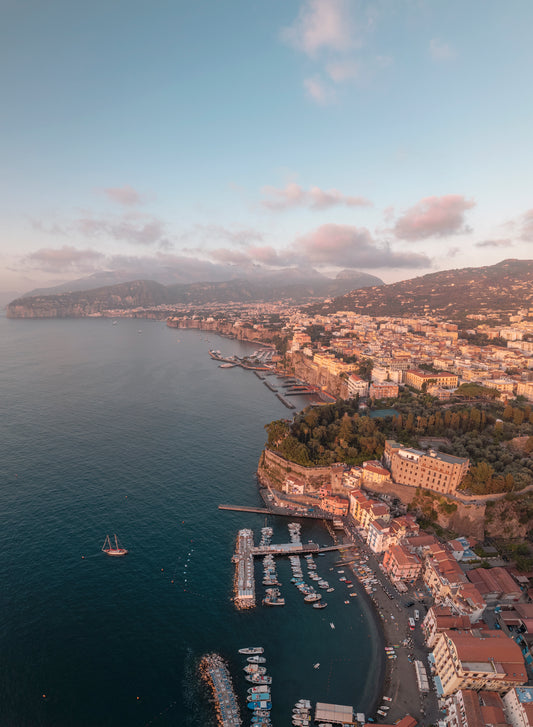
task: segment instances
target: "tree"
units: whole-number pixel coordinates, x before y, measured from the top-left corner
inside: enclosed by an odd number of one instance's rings
[[[284,420],[275,420],[266,425],[265,428],[267,430],[268,438],[267,443],[269,447],[275,448],[289,435],[289,428],[288,423]]]

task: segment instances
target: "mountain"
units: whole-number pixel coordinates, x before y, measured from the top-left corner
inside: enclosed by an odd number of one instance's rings
[[[310,306],[309,312],[326,314],[342,310],[353,311],[370,315],[397,316],[434,314],[449,319],[464,320],[467,314],[483,315],[490,319],[492,312],[515,312],[521,308],[533,308],[533,260],[521,260],[509,259],[491,266],[442,271],[387,285],[352,291],[323,304]]]
[[[343,294],[358,286],[374,286],[384,284],[378,277],[354,271],[351,278],[335,280],[321,275],[307,280],[298,280],[294,275],[280,274],[268,277],[263,276],[254,280],[238,279],[228,281],[165,285],[149,280],[141,280],[87,290],[34,295],[16,299],[7,305],[7,317],[14,318],[82,317],[100,313],[106,310],[121,310],[187,304],[199,306],[210,303],[232,303],[270,302],[281,300],[290,301],[294,304],[302,304],[318,298],[329,298]]]

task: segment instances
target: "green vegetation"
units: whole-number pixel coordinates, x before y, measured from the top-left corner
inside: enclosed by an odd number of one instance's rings
[[[359,415],[357,399],[320,407],[309,407],[295,417],[292,423],[282,420],[275,421],[266,426],[269,447],[291,461],[305,466],[328,465],[338,462],[344,462],[351,465],[359,464],[366,460],[380,458],[383,452],[385,437],[379,430],[378,420]]]
[[[529,404],[503,405],[483,395],[484,401],[473,403],[444,403],[425,393],[415,393],[404,390],[393,404],[398,416],[373,419],[359,414],[357,400],[341,401],[331,405],[307,408],[291,422],[281,420],[267,425],[268,446],[288,459],[304,466],[327,465],[339,462],[355,465],[367,460],[381,457],[386,439],[394,439],[407,446],[419,447],[420,439],[433,438],[438,440],[434,445],[443,452],[471,460],[471,467],[460,488],[476,495],[517,491],[533,483],[533,413]]]
[[[462,383],[453,394],[457,397],[463,397],[467,399],[496,399],[500,397],[500,393],[498,390],[475,383]]]

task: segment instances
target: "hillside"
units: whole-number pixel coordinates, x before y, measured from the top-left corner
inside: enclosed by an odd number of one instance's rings
[[[242,279],[221,282],[163,285],[154,281],[142,280],[97,288],[90,290],[28,296],[16,299],[7,305],[7,316],[11,318],[51,318],[81,317],[97,314],[107,310],[124,310],[142,307],[171,306],[180,304],[201,305],[209,303],[230,303],[269,302],[283,300],[297,304],[306,303],[313,300],[341,295],[355,288],[365,286],[379,286],[383,282],[374,276],[354,271],[351,277],[342,276],[336,279],[321,277],[302,282],[274,280],[252,281]]]
[[[533,308],[533,260],[505,260],[495,265],[476,268],[467,268],[442,271],[387,285],[352,291],[328,303],[311,306],[310,312],[325,314],[345,310],[374,315],[395,316],[436,314],[449,319],[463,320],[467,314],[486,315],[489,319],[494,311],[515,313],[519,308]]]

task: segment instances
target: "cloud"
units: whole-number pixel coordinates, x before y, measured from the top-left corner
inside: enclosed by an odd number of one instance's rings
[[[101,262],[105,257],[103,253],[90,249],[79,249],[72,246],[64,246],[60,248],[42,248],[34,252],[29,254],[22,259],[22,265],[23,269],[35,269],[50,272],[84,272],[93,271],[97,263]]]
[[[533,241],[533,209],[529,209],[522,217],[521,222],[521,232],[520,239],[524,241]]]
[[[292,25],[282,29],[281,38],[290,45],[310,56],[314,56],[319,51],[324,49],[338,51],[346,51],[356,45],[355,29],[350,13],[350,0],[305,0],[301,7],[297,18]]]
[[[405,252],[395,252],[391,250],[389,243],[377,243],[366,228],[358,228],[347,225],[327,224],[319,227],[310,233],[299,238],[292,246],[292,251],[296,262],[304,262],[317,265],[347,267],[370,268],[422,268],[429,267],[431,260],[424,254]]]
[[[469,231],[465,224],[465,212],[475,206],[475,202],[460,195],[446,195],[439,197],[429,197],[421,200],[397,220],[393,230],[398,238],[408,240],[420,240],[435,236],[440,237],[461,233]]]
[[[330,78],[336,83],[340,83],[349,80],[353,80],[359,78],[361,71],[359,63],[351,59],[345,59],[338,61],[329,63],[326,67],[327,72]]]
[[[264,239],[264,235],[257,230],[250,228],[233,229],[217,225],[195,225],[195,233],[199,233],[205,240],[209,241],[213,239],[221,239],[240,246],[247,246],[255,242],[260,242]]]
[[[437,38],[433,38],[430,42],[429,47],[430,54],[433,60],[440,62],[444,62],[453,60],[457,57],[457,53],[453,47],[447,43]]]
[[[328,209],[334,206],[346,206],[350,207],[371,206],[373,202],[363,197],[346,195],[335,189],[325,190],[315,186],[306,191],[299,184],[291,183],[284,188],[280,189],[270,186],[263,187],[262,191],[265,196],[262,205],[272,210],[281,210],[296,207],[303,206],[313,210],[319,210]]]
[[[310,98],[319,105],[327,105],[334,102],[336,99],[336,95],[335,90],[322,81],[319,77],[315,76],[304,79],[303,85],[307,95]]]
[[[487,248],[492,247],[496,248],[501,247],[509,247],[513,245],[512,240],[506,238],[504,239],[498,239],[486,240],[475,243],[475,246],[481,248]]]
[[[140,205],[143,201],[139,193],[129,185],[125,185],[124,187],[118,188],[107,188],[103,189],[104,194],[112,201],[121,205],[128,206],[133,206]]]
[[[164,233],[164,225],[160,220],[150,217],[124,216],[116,220],[112,219],[87,217],[78,219],[74,224],[76,230],[85,236],[93,238],[98,237],[110,237],[118,241],[146,246],[157,245],[161,247],[169,247],[170,243]]]

